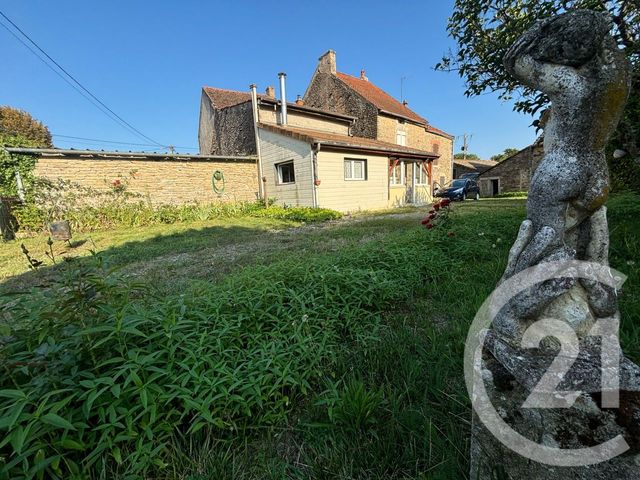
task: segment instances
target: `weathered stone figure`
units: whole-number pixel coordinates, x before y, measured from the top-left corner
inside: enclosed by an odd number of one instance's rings
[[[474,416],[472,436],[472,479],[500,478],[536,480],[568,478],[577,479],[640,479],[640,457],[634,457],[633,449],[640,443],[640,408],[637,393],[640,389],[640,369],[624,358],[621,362],[621,408],[616,412],[597,404],[602,395],[600,346],[587,334],[599,318],[618,317],[617,290],[596,281],[568,277],[547,281],[519,293],[495,317],[492,331],[487,335],[482,369],[493,405],[514,430],[537,443],[560,449],[577,450],[599,445],[620,434],[633,447],[625,455],[609,461],[589,466],[553,467],[524,458],[499,443]],[[507,70],[525,85],[545,93],[551,101],[550,115],[545,125],[544,144],[545,154],[532,179],[527,206],[527,217],[511,250],[502,283],[529,267],[556,261],[583,260],[607,267],[609,240],[605,203],[609,193],[609,179],[604,149],[622,114],[630,86],[629,64],[610,33],[614,25],[608,15],[591,11],[572,11],[537,23],[510,48],[504,60]],[[560,318],[575,331],[581,347],[580,357],[564,378],[564,387],[579,386],[582,392],[572,409],[544,409],[522,408],[523,404],[558,353],[557,345],[550,341],[534,353],[520,347],[520,341],[527,328],[541,319]]]

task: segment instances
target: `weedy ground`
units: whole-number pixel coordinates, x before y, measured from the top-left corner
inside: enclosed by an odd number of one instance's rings
[[[28,294],[6,297],[12,304],[1,313],[14,342],[0,350],[0,364],[6,370],[0,388],[0,456],[11,479],[41,470],[46,478],[158,478],[199,480],[228,479],[460,479],[468,477],[468,441],[470,406],[464,385],[462,359],[468,325],[504,270],[508,250],[525,214],[523,199],[503,199],[456,203],[447,221],[428,231],[418,223],[425,211],[367,217],[310,227],[291,223],[236,220],[237,224],[196,225],[126,233],[105,233],[94,241],[101,253],[96,257],[78,259],[61,267],[11,277],[3,283],[9,292],[41,284]],[[623,348],[636,361],[640,361],[640,198],[625,193],[610,199],[611,265],[629,276],[621,294]],[[118,266],[118,273],[105,270],[104,263]]]

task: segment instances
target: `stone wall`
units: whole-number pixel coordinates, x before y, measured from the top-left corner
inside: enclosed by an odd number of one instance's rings
[[[239,161],[234,160],[174,159],[155,159],[130,157],[104,158],[43,156],[37,160],[35,175],[53,180],[61,178],[81,185],[99,190],[109,190],[114,180],[119,179],[128,184],[127,191],[146,196],[153,204],[178,204],[192,202],[208,203],[215,202],[251,201],[257,199],[258,181],[256,161],[251,159]],[[223,171],[225,179],[225,192],[220,195],[214,192],[212,186],[212,174],[217,170]]]
[[[406,121],[402,121],[396,118],[384,115],[378,115],[377,120],[378,140],[396,144],[398,140],[396,136],[398,131],[403,131],[406,135],[406,146],[435,153],[441,156],[433,162],[433,181],[439,185],[443,185],[448,183],[452,180],[453,154],[453,139],[427,131],[425,127]]]
[[[499,183],[499,193],[528,191],[530,182],[533,175],[544,154],[542,142],[538,142],[521,150],[492,168],[482,173],[479,178],[479,183],[482,196],[489,196],[492,194],[491,187],[491,180],[498,179]]]
[[[213,135],[213,149],[207,154],[214,155],[224,155],[235,156],[256,155],[255,134],[253,120],[253,115],[251,101],[220,110],[214,110]]]
[[[332,112],[351,116],[357,118],[352,128],[352,135],[361,137],[377,139],[377,120],[378,112],[377,108],[349,88],[335,76],[328,73],[316,72],[307,90],[304,100],[306,106],[317,108]]]

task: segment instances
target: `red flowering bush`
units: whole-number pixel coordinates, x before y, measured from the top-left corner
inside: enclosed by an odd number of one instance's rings
[[[432,208],[427,215],[420,223],[428,229],[433,229],[436,225],[435,220],[439,223],[448,217],[448,208],[452,202],[448,199],[444,199],[439,202],[434,204]],[[452,232],[449,232],[448,236],[452,236],[456,235]],[[440,220],[436,219],[440,218]]]

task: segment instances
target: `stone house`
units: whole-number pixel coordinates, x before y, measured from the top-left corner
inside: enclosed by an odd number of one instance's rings
[[[431,183],[437,186],[449,183],[453,175],[453,137],[430,124],[427,120],[410,109],[407,102],[400,102],[368,80],[363,70],[357,77],[337,71],[336,54],[332,49],[319,58],[319,62],[304,96],[305,105],[352,116],[356,119],[352,129],[353,135],[396,144],[433,153],[439,156],[432,164],[433,176]],[[403,164],[399,168],[402,177],[411,182],[411,166]]]
[[[481,196],[494,196],[501,193],[516,192],[524,192],[528,191],[532,176],[541,160],[544,154],[543,144],[540,139],[533,144],[521,150],[480,174],[478,181]]]
[[[420,204],[430,202],[433,197],[434,184],[445,183],[452,178],[452,137],[433,126],[402,104],[371,84],[365,89],[358,86],[341,91],[339,103],[332,104],[330,91],[324,104],[317,88],[320,72],[329,57],[335,67],[335,54],[331,51],[323,57],[304,98],[288,103],[285,95],[276,100],[275,89],[268,87],[264,93],[231,91],[208,87],[202,88],[199,136],[200,155],[257,155],[261,196],[275,198],[278,204],[331,208],[342,211],[385,208],[410,203]],[[280,74],[280,94],[285,90],[285,74]]]
[[[480,174],[489,169],[495,166],[498,162],[490,160],[471,160],[453,159],[453,179],[459,178],[465,174]]]

